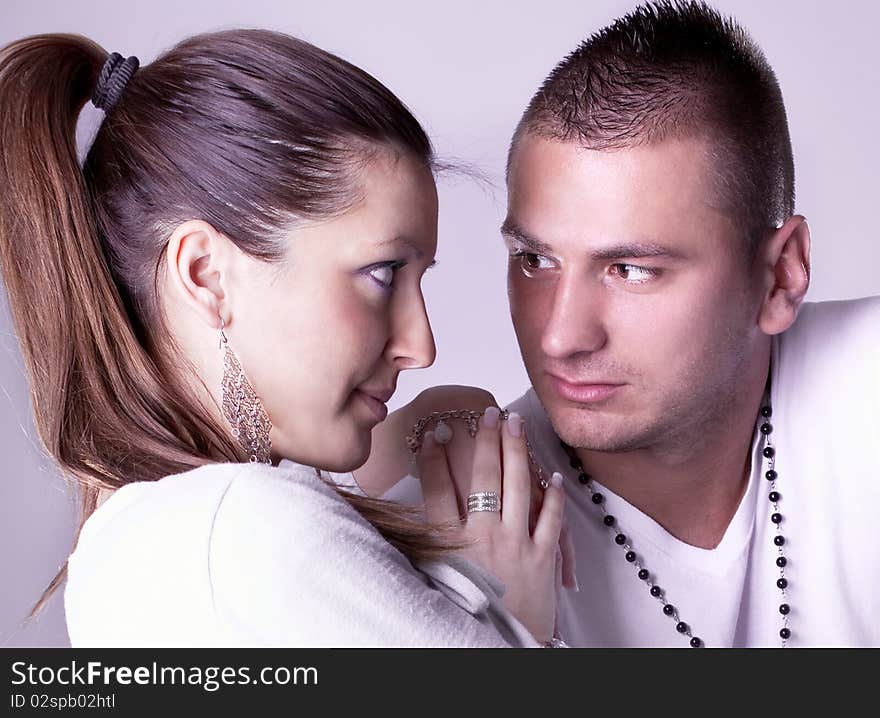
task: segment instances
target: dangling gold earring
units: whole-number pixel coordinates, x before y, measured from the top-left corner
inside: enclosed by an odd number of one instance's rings
[[[269,435],[272,425],[262,403],[247,378],[237,357],[230,347],[226,336],[223,330],[225,325],[221,316],[220,321],[220,346],[224,351],[222,387],[222,411],[230,426],[232,435],[237,439],[252,463],[271,463],[271,444]]]

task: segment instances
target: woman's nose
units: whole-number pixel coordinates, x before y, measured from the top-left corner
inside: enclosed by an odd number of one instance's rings
[[[432,365],[436,357],[436,346],[421,291],[415,297],[403,298],[399,306],[395,308],[392,320],[392,334],[386,350],[386,354],[390,362],[402,369],[424,368]]]

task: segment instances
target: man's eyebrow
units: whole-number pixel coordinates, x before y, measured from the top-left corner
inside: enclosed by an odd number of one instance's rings
[[[594,260],[623,259],[627,258],[634,259],[656,257],[664,257],[672,259],[681,259],[686,256],[679,251],[653,242],[627,242],[595,250],[589,253],[589,257]],[[551,246],[531,236],[522,230],[512,222],[506,221],[501,228],[501,234],[506,239],[513,240],[527,249],[539,254],[552,255],[553,251]]]
[[[681,252],[665,246],[649,242],[632,242],[612,246],[594,251],[590,254],[591,258],[598,260],[621,259],[629,258],[636,259],[640,258],[663,257],[674,259],[682,259],[686,256]]]
[[[506,239],[513,240],[538,254],[552,254],[552,247],[532,237],[522,230],[512,222],[506,220],[500,229],[502,236]]]

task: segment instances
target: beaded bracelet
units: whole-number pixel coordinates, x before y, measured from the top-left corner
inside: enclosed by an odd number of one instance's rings
[[[448,421],[457,419],[464,421],[471,439],[476,437],[479,421],[485,411],[457,409],[453,410],[436,411],[419,419],[413,426],[405,441],[414,463],[422,444],[424,434],[430,425],[434,424],[434,432],[436,443],[445,444],[452,440],[453,433]],[[524,429],[525,441],[529,462],[538,480],[538,484],[542,489],[546,490],[549,484],[541,467],[535,459],[530,443]],[[500,420],[507,420],[511,412],[506,409],[500,409]]]

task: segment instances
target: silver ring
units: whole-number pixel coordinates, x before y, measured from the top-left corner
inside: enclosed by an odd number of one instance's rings
[[[468,513],[477,512],[500,512],[501,508],[500,498],[497,492],[485,491],[471,493],[467,498],[467,509]]]
[[[468,513],[483,512],[500,512],[500,506],[496,504],[480,504],[476,505],[468,505],[467,511]]]

